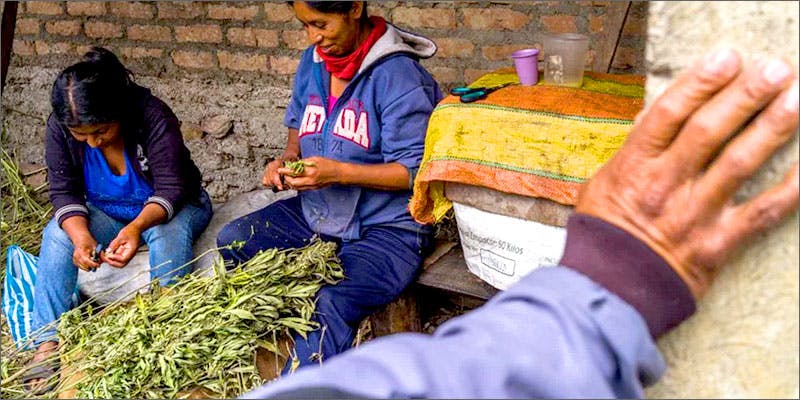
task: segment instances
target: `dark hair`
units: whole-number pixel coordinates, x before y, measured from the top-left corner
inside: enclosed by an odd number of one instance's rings
[[[347,14],[353,7],[353,1],[304,1],[310,8],[323,13]],[[364,0],[362,12],[360,18],[360,22],[363,23],[369,20],[367,9],[367,2]],[[289,6],[293,6],[294,1],[288,1],[286,2]]]
[[[93,47],[83,56],[83,60],[64,69],[55,80],[51,94],[51,104],[56,118],[62,123],[70,127],[84,125],[121,121],[124,115],[129,109],[131,101],[131,91],[133,84],[131,72],[127,69],[111,51],[101,47]]]

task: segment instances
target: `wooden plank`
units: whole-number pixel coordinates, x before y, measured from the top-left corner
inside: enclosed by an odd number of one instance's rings
[[[419,306],[418,306],[416,294],[413,292],[413,288],[407,288],[399,297],[379,311],[370,316],[372,324],[372,332],[377,337],[399,332],[421,332],[422,330]]]
[[[608,18],[604,21],[603,32],[595,48],[595,57],[592,70],[599,72],[609,72],[615,51],[631,1],[611,1],[606,5],[604,13]]]
[[[417,285],[444,290],[460,294],[463,294],[487,300],[500,291],[473,274],[467,269],[466,263],[460,246],[454,246],[453,248],[422,272],[416,283]]]
[[[449,252],[453,248],[459,244],[445,240],[435,240],[434,248],[431,252],[423,261],[422,269],[425,270],[437,261],[443,256]]]

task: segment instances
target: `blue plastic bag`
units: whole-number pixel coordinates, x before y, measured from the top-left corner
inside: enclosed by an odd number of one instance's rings
[[[34,303],[34,294],[36,281],[38,258],[23,250],[17,245],[11,245],[7,250],[7,255],[4,288],[2,299],[2,307],[13,339],[17,347],[21,347],[25,345],[31,332],[31,328]],[[75,292],[72,299],[74,304],[78,304],[78,296]]]

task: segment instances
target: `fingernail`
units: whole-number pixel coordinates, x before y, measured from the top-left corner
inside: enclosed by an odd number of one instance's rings
[[[715,74],[723,72],[729,64],[735,60],[735,52],[730,48],[720,48],[707,55],[705,60],[704,67],[707,71]]]
[[[767,63],[762,72],[764,78],[769,84],[775,85],[785,80],[789,76],[791,71],[788,65],[782,61],[776,59],[772,59]]]
[[[786,110],[792,112],[797,112],[800,108],[799,104],[800,100],[799,98],[800,94],[798,90],[798,82],[796,80],[788,92],[785,100],[783,105]]]

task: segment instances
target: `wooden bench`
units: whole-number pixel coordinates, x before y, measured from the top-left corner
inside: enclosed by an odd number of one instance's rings
[[[438,242],[434,250],[423,262],[423,271],[415,282],[401,294],[399,298],[371,316],[372,332],[376,337],[398,332],[422,332],[423,328],[421,318],[420,305],[433,294],[440,294],[456,300],[459,304],[463,304],[471,308],[477,307],[500,291],[493,287],[470,272],[467,268],[460,244],[449,242]]]

